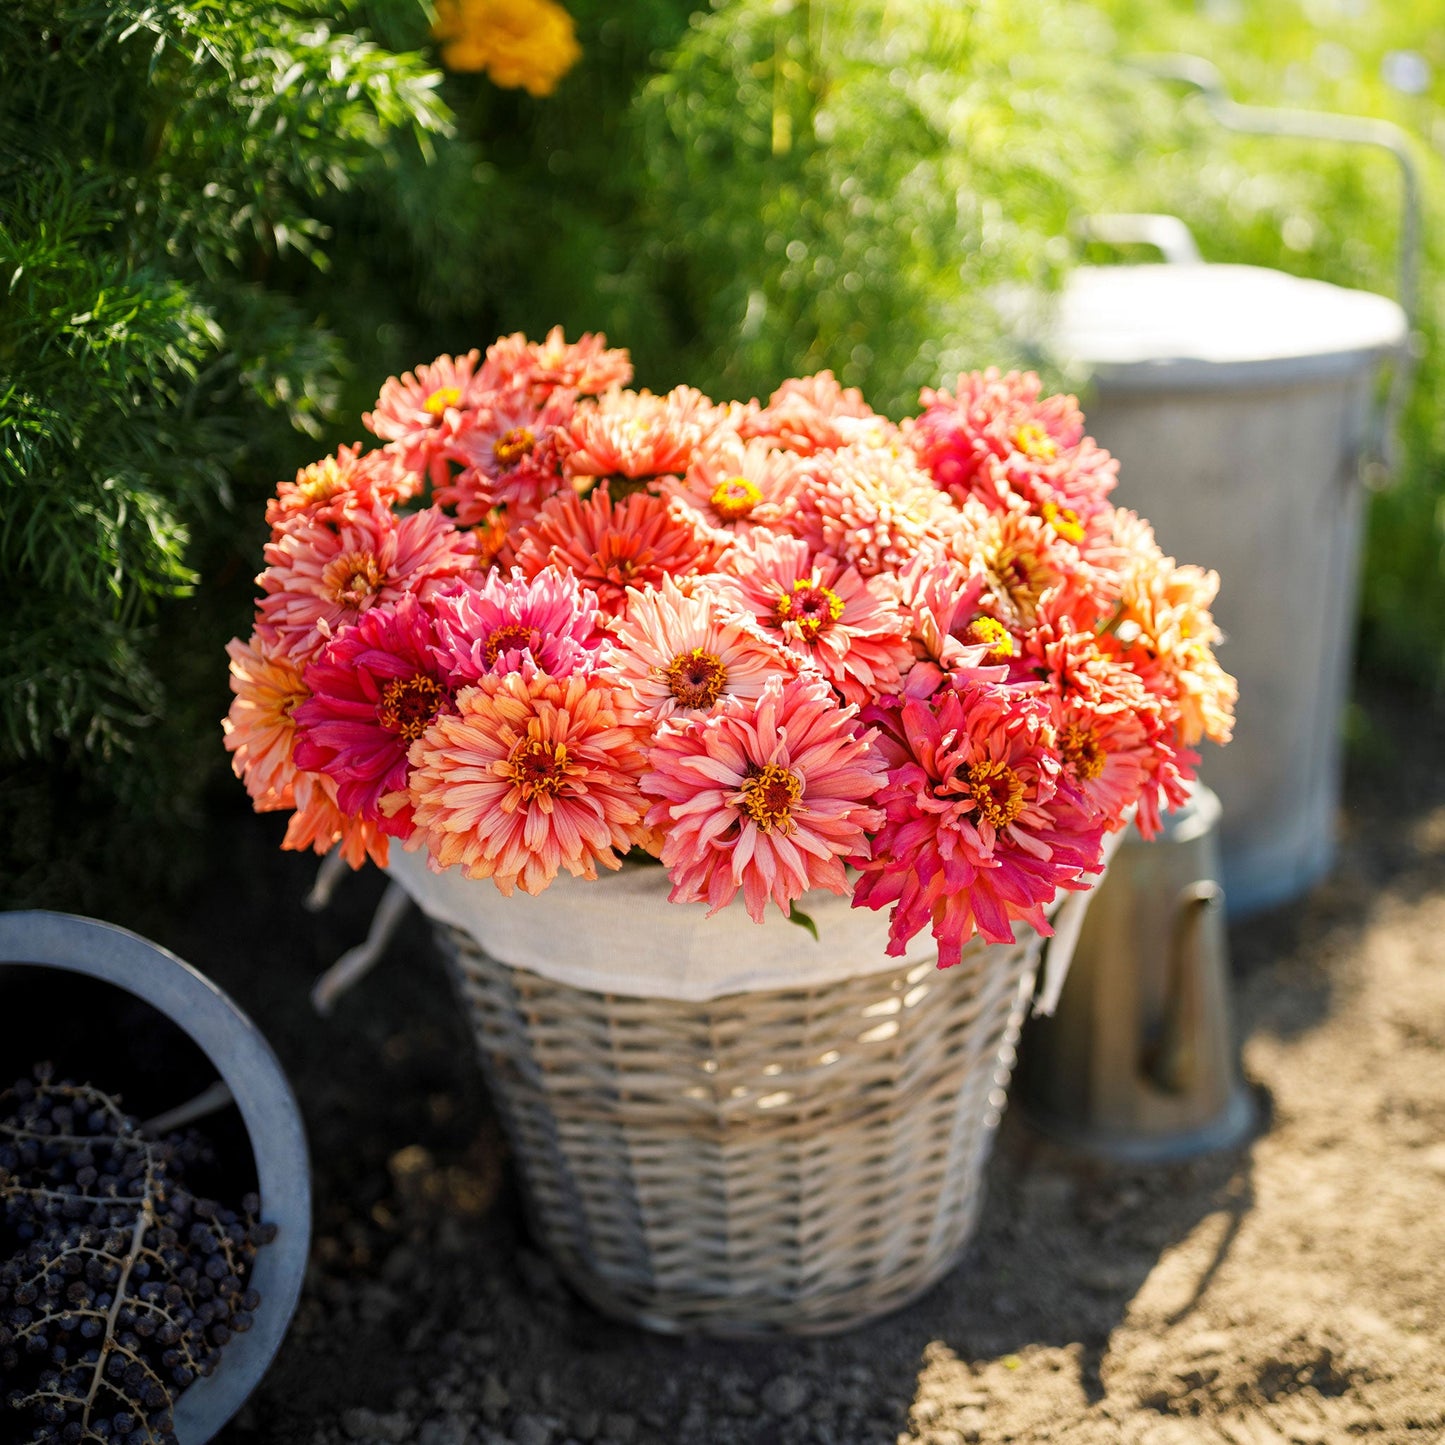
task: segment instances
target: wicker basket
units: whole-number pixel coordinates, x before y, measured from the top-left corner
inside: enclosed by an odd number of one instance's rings
[[[900,1306],[929,1287],[956,1262],[978,1216],[983,1168],[1005,1099],[1018,1031],[1032,988],[1042,940],[1029,930],[1016,946],[971,944],[960,965],[941,973],[930,961],[800,987],[740,992],[702,1001],[630,996],[582,988],[495,960],[463,928],[437,924],[479,1043],[483,1065],[515,1150],[536,1227],[562,1271],[606,1313],[657,1329],[728,1335],[829,1332],[851,1326]]]

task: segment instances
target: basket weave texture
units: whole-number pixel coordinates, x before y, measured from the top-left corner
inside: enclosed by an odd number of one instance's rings
[[[515,1151],[535,1229],[572,1283],[606,1313],[656,1329],[726,1335],[830,1332],[885,1314],[925,1290],[956,1262],[979,1213],[983,1169],[1005,1100],[1018,1032],[1031,993],[1041,940],[1022,924],[1017,945],[970,945],[961,963],[943,973],[927,963],[806,988],[736,993],[702,1003],[595,993],[496,961],[461,928],[437,925],[480,1047],[483,1066]]]

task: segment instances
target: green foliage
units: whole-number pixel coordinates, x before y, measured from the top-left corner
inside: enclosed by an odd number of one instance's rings
[[[382,166],[388,136],[442,131],[449,121],[426,63],[326,26],[327,10],[307,0],[16,0],[0,9],[0,563],[9,596],[0,642],[0,790],[27,810],[5,854],[18,897],[51,897],[35,878],[86,817],[112,829],[118,809],[136,823],[185,813],[208,753],[219,757],[212,716],[206,735],[163,727],[168,708],[186,716],[194,700],[168,701],[168,685],[187,671],[164,646],[181,629],[176,607],[198,587],[198,564],[225,555],[233,483],[290,451],[296,426],[315,431],[335,390],[340,350],[302,303],[272,283],[294,261],[323,268],[329,239],[319,202]]]
[[[646,129],[652,247],[670,284],[682,341],[681,369],[699,385],[725,395],[767,394],[782,377],[829,367],[886,411],[916,404],[918,388],[986,359],[1006,363],[1017,350],[995,304],[1002,293],[1050,288],[1068,258],[1067,221],[1080,200],[1073,155],[1129,85],[1126,79],[1076,64],[1092,42],[1088,9],[1033,0],[1009,6],[826,0],[734,0],[694,19],[688,34],[641,97],[639,114]],[[1057,126],[1054,112],[1066,103],[1080,122],[1072,132]]]

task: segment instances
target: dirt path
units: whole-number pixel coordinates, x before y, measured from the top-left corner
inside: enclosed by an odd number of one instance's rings
[[[573,1299],[526,1239],[503,1145],[424,928],[411,920],[385,963],[324,1022],[311,1016],[305,996],[313,975],[362,933],[379,881],[358,877],[320,919],[298,907],[313,869],[275,851],[275,820],[234,816],[218,833],[218,872],[192,919],[164,940],[226,985],[270,1034],[304,1099],[316,1165],[318,1234],[307,1295],[279,1362],[221,1445],[323,1445],[352,1440],[478,1445],[872,1442],[1056,1441],[1076,1445],[1262,1445],[1445,1440],[1445,775],[1441,720],[1402,705],[1373,711],[1351,775],[1349,824],[1335,876],[1307,902],[1231,931],[1246,1071],[1267,1106],[1267,1127],[1249,1146],[1183,1166],[1127,1170],[1064,1156],[1011,1115],[1000,1133],[980,1235],[964,1264],[912,1309],[834,1340],[741,1345],[660,1338],[606,1321]]]

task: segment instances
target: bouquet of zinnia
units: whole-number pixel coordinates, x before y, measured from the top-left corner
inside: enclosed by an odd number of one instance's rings
[[[501,889],[540,893],[562,870],[590,880],[634,853],[666,867],[673,900],[722,908],[739,895],[759,923],[770,899],[786,914],[809,888],[851,895],[854,906],[890,910],[889,954],[929,925],[945,967],[972,936],[1008,942],[1019,919],[1048,934],[1045,910],[1059,890],[1091,886],[1107,835],[1134,815],[1147,835],[1185,794],[1200,739],[1228,740],[1236,687],[1213,656],[1216,576],[1163,555],[1146,522],[1108,502],[1118,464],[1086,435],[1074,397],[1045,395],[1033,374],[963,374],[953,391],[924,391],[919,414],[895,424],[825,373],[785,382],[766,403],[717,403],[685,385],[661,396],[633,389],[627,352],[555,330],[540,344],[516,335],[387,381],[365,424],[383,445],[344,448],[277,487],[253,636],[233,642],[226,747],[258,810],[293,809],[283,846],[385,864],[392,842]]]

